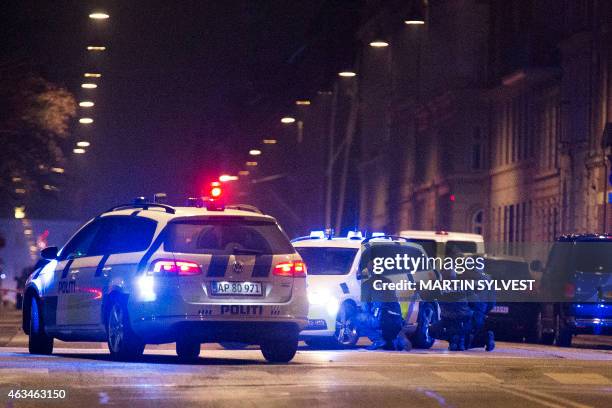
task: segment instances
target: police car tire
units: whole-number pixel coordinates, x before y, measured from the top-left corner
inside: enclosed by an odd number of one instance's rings
[[[268,362],[275,363],[287,363],[293,359],[298,349],[298,341],[297,336],[294,338],[271,341],[261,344],[261,351],[264,357]]]
[[[111,305],[107,322],[107,343],[111,356],[114,360],[127,361],[139,358],[144,353],[145,344],[139,340],[135,333],[131,330],[127,309],[124,303],[119,300],[114,300]],[[120,339],[112,338],[118,334],[116,331],[117,327],[110,327],[118,323],[117,318],[121,319],[121,326],[122,334]]]
[[[198,358],[200,354],[201,344],[197,342],[191,341],[189,339],[185,339],[179,338],[176,343],[176,353],[180,360],[185,361],[192,361]]]
[[[30,309],[29,336],[28,345],[29,353],[32,354],[48,355],[52,354],[54,338],[47,335],[44,331],[44,322],[41,310],[40,300],[34,296],[31,298]]]

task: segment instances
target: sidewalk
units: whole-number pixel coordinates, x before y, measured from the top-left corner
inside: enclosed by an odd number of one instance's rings
[[[13,308],[0,307],[0,346],[6,346],[17,334],[21,332],[21,326],[22,312]]]

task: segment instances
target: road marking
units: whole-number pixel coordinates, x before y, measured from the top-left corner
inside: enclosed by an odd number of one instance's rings
[[[537,391],[531,388],[528,389],[524,387],[504,385],[499,388],[509,392],[509,390],[514,390],[520,394],[518,395],[530,395],[534,398],[542,398],[560,403],[564,407],[587,408],[592,408],[592,406],[579,403],[573,401],[556,395],[552,395],[548,393]]]
[[[609,379],[602,375],[594,373],[549,373],[545,373],[543,374],[562,384],[571,385],[609,385],[612,383]]]
[[[472,383],[483,383],[496,384],[502,381],[495,377],[490,374],[483,372],[472,372],[450,371],[434,371],[433,373],[447,381],[451,382]]]

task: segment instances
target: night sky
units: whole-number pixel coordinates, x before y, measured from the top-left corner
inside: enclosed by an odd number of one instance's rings
[[[79,174],[84,215],[90,215],[113,204],[161,191],[166,192],[175,200],[198,193],[202,184],[224,171],[236,172],[242,168],[249,148],[257,146],[263,138],[279,132],[279,118],[292,110],[295,99],[312,97],[319,90],[328,90],[338,68],[349,64],[354,51],[355,32],[359,19],[357,1],[114,1],[25,1],[4,3],[0,27],[3,59],[28,61],[52,81],[66,86],[79,100],[88,95],[97,103],[91,114],[96,122],[89,130],[75,124],[75,139],[81,135],[92,142],[92,148],[72,165],[72,174]],[[86,92],[80,89],[83,72],[99,71],[103,74],[97,90]],[[90,56],[84,47],[94,43],[105,44],[109,48],[102,55]],[[112,18],[105,21],[90,20],[87,14],[97,9],[106,10]]]

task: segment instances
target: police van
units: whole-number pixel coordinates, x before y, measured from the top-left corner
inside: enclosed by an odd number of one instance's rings
[[[309,346],[324,347],[351,347],[357,344],[360,334],[353,318],[360,310],[361,300],[361,285],[363,277],[360,266],[365,243],[378,241],[385,242],[394,242],[398,237],[388,237],[381,233],[375,233],[369,239],[365,239],[360,231],[350,231],[346,237],[337,237],[328,231],[312,231],[310,235],[292,240],[294,246],[308,267],[307,286],[309,306],[308,325],[299,335]],[[430,337],[428,331],[429,323],[437,318],[437,307],[432,303],[421,302],[417,293],[401,293],[401,305],[407,331],[415,347],[422,348],[430,348],[435,340]],[[426,254],[419,245],[409,244],[417,257]],[[427,272],[428,278],[432,278],[432,271],[420,271],[417,275]],[[406,278],[405,274],[394,278]]]
[[[417,230],[404,230],[399,232],[399,236],[407,238],[412,242],[417,243],[422,246],[428,256],[444,258],[449,256],[452,257],[457,255],[466,253],[473,254],[484,254],[485,250],[484,237],[479,234],[458,232]]]
[[[52,354],[54,338],[64,341],[106,341],[112,356],[119,359],[131,359],[142,354],[146,344],[175,343],[178,357],[191,360],[200,354],[200,343],[230,341],[260,345],[264,357],[270,362],[286,362],[294,358],[298,345],[298,334],[307,324],[306,267],[275,219],[248,205],[223,206],[211,201],[206,206],[177,207],[140,200],[136,203],[114,207],[87,222],[61,249],[50,247],[42,251],[42,257],[51,261],[28,278],[25,294],[23,328],[29,336],[30,353]]]

